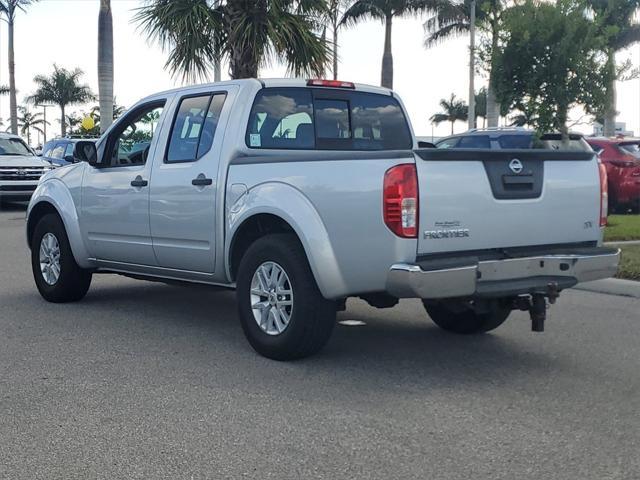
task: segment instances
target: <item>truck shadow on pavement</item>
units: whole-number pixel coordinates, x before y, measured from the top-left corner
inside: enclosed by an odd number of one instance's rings
[[[522,341],[524,328],[519,319],[514,319],[515,328],[504,325],[496,333],[477,336],[460,336],[443,332],[432,324],[418,301],[404,301],[393,309],[377,310],[358,300],[349,300],[347,311],[338,313],[338,320],[355,319],[365,322],[366,326],[348,327],[337,324],[329,344],[318,355],[300,361],[285,363],[267,360],[254,353],[243,336],[237,316],[235,292],[200,286],[171,286],[118,278],[117,284],[102,285],[99,278],[83,302],[60,307],[69,312],[81,308],[87,321],[120,336],[123,344],[119,349],[141,351],[159,348],[180,356],[189,364],[210,365],[219,368],[254,370],[261,383],[277,379],[279,372],[302,380],[311,375],[347,385],[356,381],[359,389],[375,389],[380,382],[390,382],[408,391],[418,389],[509,381],[513,377],[541,377],[560,367],[561,358],[551,358],[536,349],[537,339],[533,344]]]

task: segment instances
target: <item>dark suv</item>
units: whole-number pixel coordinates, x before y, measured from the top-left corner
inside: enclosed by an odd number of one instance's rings
[[[528,149],[532,148],[580,151],[593,151],[581,134],[571,133],[568,145],[563,145],[560,134],[546,134],[537,139],[534,131],[521,128],[505,128],[474,129],[463,133],[444,138],[435,143],[438,148],[503,149]]]
[[[92,140],[85,138],[59,138],[50,141],[45,144],[42,149],[42,158],[57,166],[66,165],[73,162],[73,152],[75,144],[76,143],[81,140]]]

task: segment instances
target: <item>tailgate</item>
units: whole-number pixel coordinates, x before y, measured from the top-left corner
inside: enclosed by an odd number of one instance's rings
[[[595,242],[599,240],[600,190],[598,166],[595,154],[589,152],[541,150],[509,150],[425,149],[416,151],[416,166],[418,175],[420,203],[420,232],[418,240],[418,253],[423,254],[491,249],[510,247]]]

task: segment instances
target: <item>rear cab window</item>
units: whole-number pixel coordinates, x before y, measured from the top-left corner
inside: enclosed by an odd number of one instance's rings
[[[330,150],[389,150],[412,149],[413,141],[406,118],[397,100],[389,95],[352,91],[296,87],[294,88],[265,88],[256,95],[249,119],[246,135],[246,146],[256,149],[307,149]]]

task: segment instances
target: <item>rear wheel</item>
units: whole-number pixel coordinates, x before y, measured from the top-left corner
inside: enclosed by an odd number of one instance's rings
[[[240,320],[244,332],[251,346],[262,355],[275,360],[291,360],[305,357],[317,352],[327,343],[336,321],[336,304],[322,297],[309,266],[304,250],[295,236],[288,234],[272,234],[259,239],[251,245],[241,260],[237,277],[237,295]]]
[[[424,306],[427,312],[434,323],[444,330],[460,334],[475,334],[487,332],[495,329],[505,322],[511,311],[511,306],[506,302],[492,303],[488,311],[479,312],[475,311],[473,302],[460,302],[454,304],[423,302]]]
[[[44,299],[50,302],[59,303],[76,301],[82,299],[86,294],[89,288],[92,276],[90,271],[80,268],[77,264],[73,256],[64,226],[60,218],[54,214],[46,214],[36,225],[31,242],[31,251],[32,271],[37,288]]]

